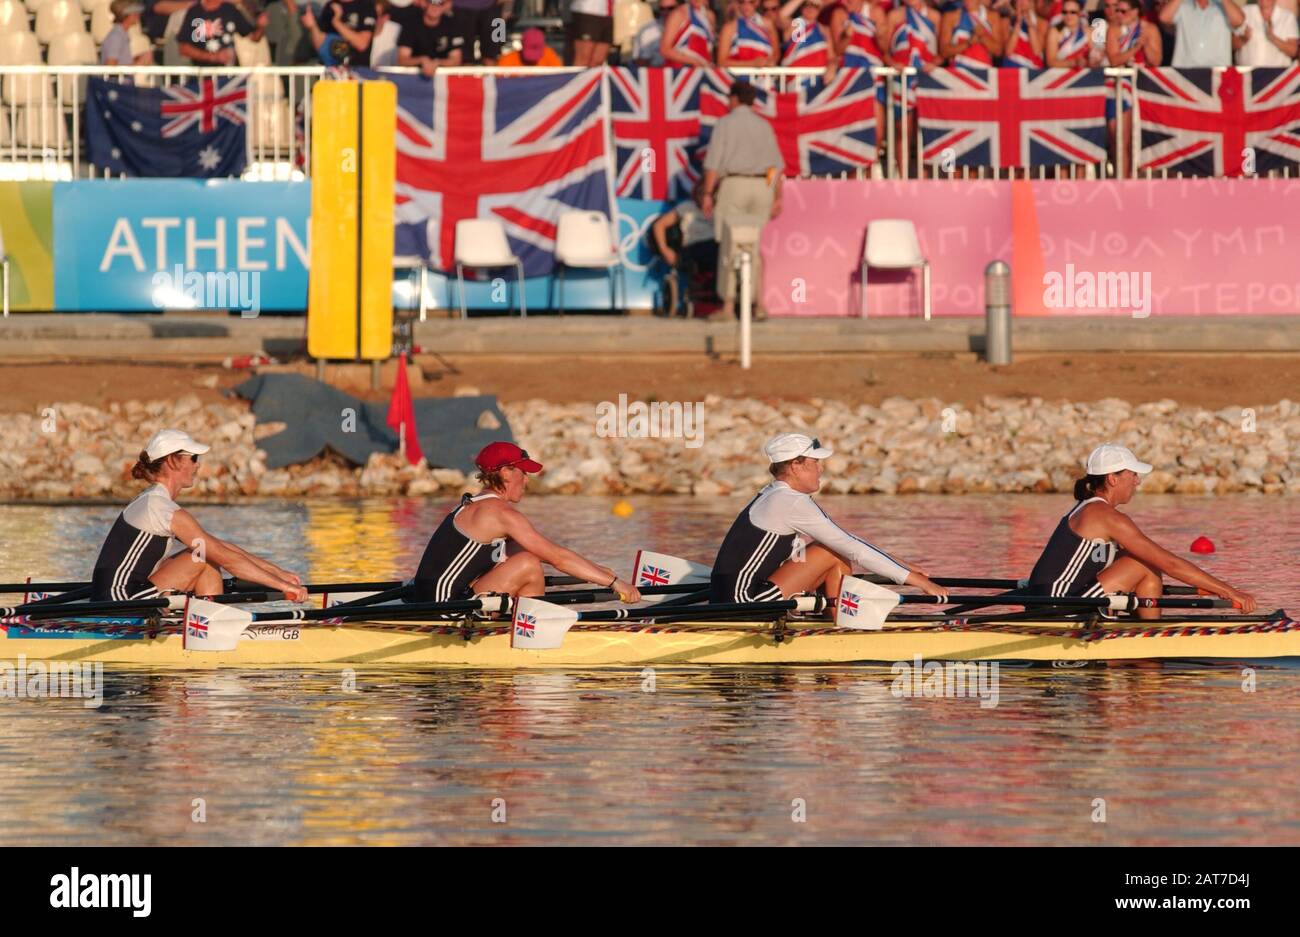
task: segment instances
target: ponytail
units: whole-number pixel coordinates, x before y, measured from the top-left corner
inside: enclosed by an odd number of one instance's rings
[[[1089,474],[1077,480],[1074,487],[1074,495],[1077,501],[1084,501],[1097,495],[1098,491],[1104,488],[1108,475],[1093,475]]]
[[[146,451],[141,451],[131,470],[131,477],[134,479],[154,482],[163,468],[172,457],[178,455],[185,455],[185,453],[172,453],[154,460],[150,460]]]

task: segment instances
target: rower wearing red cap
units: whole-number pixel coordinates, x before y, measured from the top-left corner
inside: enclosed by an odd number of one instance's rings
[[[564,573],[613,590],[625,603],[640,601],[640,593],[635,586],[620,579],[614,570],[594,563],[546,538],[514,507],[524,496],[527,476],[542,471],[542,465],[513,443],[499,441],[487,445],[475,458],[482,493],[465,497],[443,520],[428,543],[414,580],[414,600],[442,602],[467,598],[480,593],[505,593],[515,596],[541,596],[545,589],[543,562]],[[507,554],[507,542],[512,543],[515,549]]]

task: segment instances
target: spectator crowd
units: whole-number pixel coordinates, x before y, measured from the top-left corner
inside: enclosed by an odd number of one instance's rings
[[[91,30],[102,64],[222,65],[237,64],[415,65],[428,73],[445,65],[531,66],[635,64],[654,66],[803,67],[832,71],[840,67],[974,65],[1085,67],[1143,65],[1203,66],[1284,66],[1296,60],[1299,35],[1295,0],[940,0],[658,0],[386,0],[105,0],[104,19],[91,15]],[[25,28],[33,0],[1,0],[0,33]],[[89,10],[99,0],[47,0]],[[260,49],[257,62],[243,60],[251,43]]]

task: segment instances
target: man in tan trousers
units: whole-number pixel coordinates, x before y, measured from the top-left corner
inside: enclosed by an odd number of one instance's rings
[[[730,113],[717,122],[709,143],[704,165],[703,195],[701,207],[705,217],[714,219],[717,238],[721,243],[725,223],[731,218],[753,216],[764,219],[777,217],[781,209],[781,187],[785,165],[769,122],[752,109],[756,94],[752,85],[739,80],[732,87],[730,93]],[[733,256],[719,256],[718,269],[719,290],[724,302],[724,315],[735,315],[737,285]],[[767,316],[761,304],[762,269],[760,257],[755,256],[752,270],[756,319]]]

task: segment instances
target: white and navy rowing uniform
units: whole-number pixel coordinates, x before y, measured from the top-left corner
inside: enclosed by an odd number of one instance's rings
[[[413,597],[415,601],[430,602],[444,602],[473,597],[472,583],[495,565],[495,542],[482,543],[467,536],[456,524],[457,517],[468,504],[499,496],[494,493],[487,492],[476,496],[464,495],[459,505],[446,516],[429,540],[414,578]]]
[[[852,562],[856,567],[885,576],[897,584],[903,584],[911,571],[879,549],[839,527],[816,503],[809,494],[796,491],[783,481],[774,481],[765,486],[740,513],[725,537],[713,565],[710,602],[719,603],[775,601],[782,599],[781,590],[768,579],[783,564],[793,557],[798,539],[800,547],[814,541]]]
[[[1029,592],[1033,594],[1046,594],[1057,597],[1100,597],[1107,593],[1098,581],[1098,574],[1115,560],[1116,545],[1109,541],[1082,537],[1070,527],[1069,520],[1087,504],[1105,499],[1094,497],[1079,503],[1060,520],[1029,577]]]
[[[171,523],[174,513],[180,509],[163,484],[154,484],[135,499],[119,514],[108,534],[97,558],[92,575],[92,599],[98,601],[119,601],[155,597],[160,592],[148,579],[161,562],[186,548],[172,536]]]

